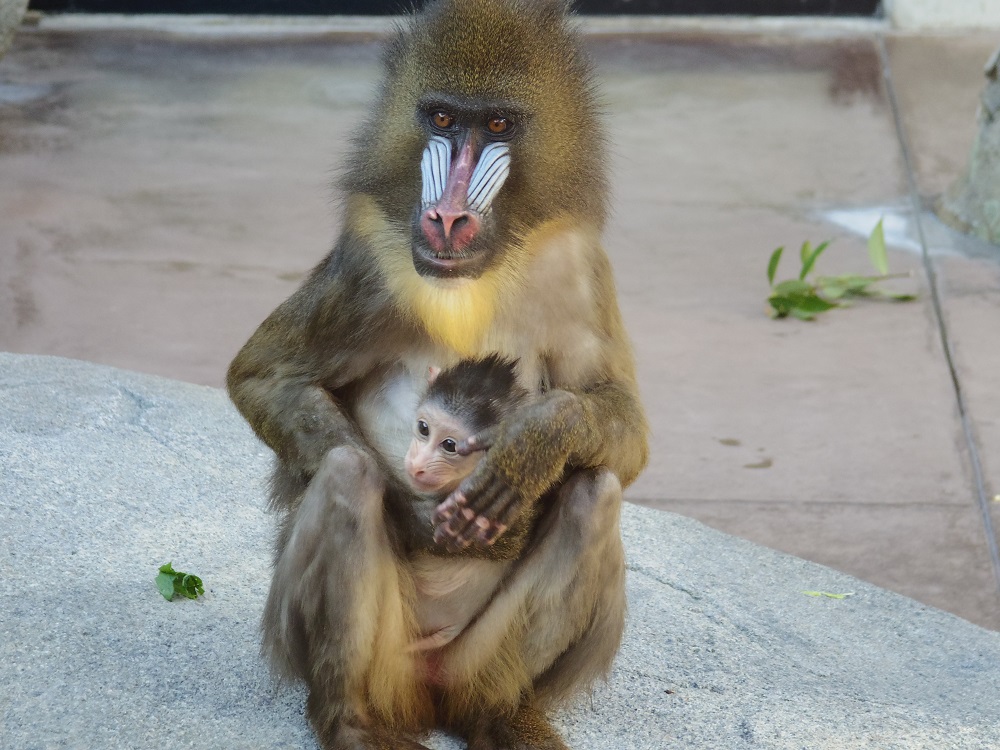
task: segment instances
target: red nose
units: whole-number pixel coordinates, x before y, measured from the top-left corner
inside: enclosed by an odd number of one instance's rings
[[[479,217],[474,213],[462,208],[455,208],[445,205],[440,205],[423,210],[420,219],[420,226],[422,234],[432,249],[437,253],[444,253],[450,250],[462,250],[468,246],[478,233],[481,225]]]

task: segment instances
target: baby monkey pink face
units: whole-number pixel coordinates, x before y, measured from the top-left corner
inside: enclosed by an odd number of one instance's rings
[[[473,430],[434,403],[425,402],[420,405],[415,421],[414,435],[405,458],[405,467],[410,484],[414,491],[424,494],[446,495],[453,491],[475,468],[484,453],[477,452],[464,456],[457,452],[458,446],[473,434]]]

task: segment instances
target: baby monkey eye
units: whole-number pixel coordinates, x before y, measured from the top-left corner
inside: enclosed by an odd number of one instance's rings
[[[426,438],[429,434],[429,427],[427,423],[423,420],[418,420],[417,425],[417,430],[419,435]]]
[[[445,453],[452,454],[456,453],[457,448],[457,444],[454,439],[448,438],[441,442],[441,446]]]
[[[511,128],[511,121],[504,117],[494,117],[487,122],[487,127],[490,132],[496,135],[500,135],[505,133]]]
[[[431,115],[431,119],[435,127],[442,129],[447,129],[451,128],[455,121],[454,116],[444,111],[436,111]]]

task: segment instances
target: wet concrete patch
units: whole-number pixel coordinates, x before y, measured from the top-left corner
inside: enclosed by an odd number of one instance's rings
[[[0,82],[0,108],[12,105],[22,105],[49,96],[55,88],[51,85],[12,84]]]
[[[878,206],[869,207],[827,210],[819,214],[824,220],[865,238],[878,222],[882,221],[887,246],[919,254],[923,252],[923,243],[926,242],[928,252],[933,256],[948,256],[992,260],[1000,264],[1000,248],[975,236],[962,233],[945,224],[931,211],[924,211],[920,214],[919,225],[910,209],[900,206]]]

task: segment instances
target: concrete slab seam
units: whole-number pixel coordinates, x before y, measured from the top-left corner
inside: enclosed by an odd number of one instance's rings
[[[980,514],[993,569],[998,596],[1000,593],[1000,552],[990,510],[990,499],[987,492],[979,451],[974,435],[970,414],[953,354],[953,349],[943,310],[937,276],[926,235],[922,215],[922,204],[916,179],[912,153],[893,84],[889,55],[884,35],[878,35],[878,46],[884,80],[904,165],[914,220],[920,241],[922,262],[928,279],[932,305],[937,322],[939,337],[951,379],[972,471]]]

